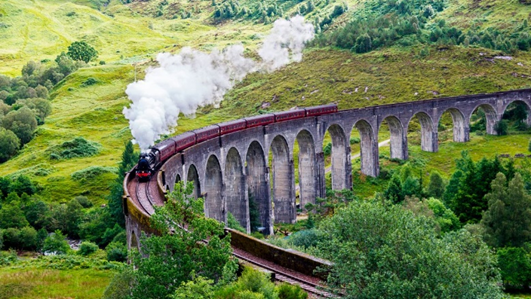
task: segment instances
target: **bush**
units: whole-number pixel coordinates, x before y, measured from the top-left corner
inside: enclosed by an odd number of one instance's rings
[[[275,287],[275,289],[278,294],[278,298],[281,299],[304,299],[308,298],[308,295],[300,286],[296,285],[292,285],[285,283],[281,283]]]
[[[86,256],[97,251],[99,249],[98,245],[95,244],[91,242],[85,241],[81,243],[78,253],[81,255]]]
[[[318,242],[322,239],[322,234],[320,234],[318,230],[312,229],[307,229],[309,230],[304,230],[297,232],[293,234],[289,237],[289,243],[293,244],[294,246],[306,248],[314,246],[316,246]]]
[[[80,85],[84,87],[93,85],[99,82],[95,79],[96,78],[90,77],[88,78]]]
[[[128,254],[127,249],[125,245],[119,242],[112,242],[104,249],[106,250],[107,258],[108,261],[126,262]]]
[[[51,234],[45,239],[44,243],[43,248],[42,247],[43,252],[53,253],[61,255],[62,254],[66,254],[70,249],[69,245],[67,242],[65,237],[60,230],[56,230],[55,232]]]
[[[4,128],[0,127],[0,163],[8,160],[17,153],[20,146],[20,141],[18,137],[11,131]]]
[[[506,288],[519,289],[525,289],[531,282],[531,261],[526,251],[523,248],[507,247],[498,249],[497,253],[498,259],[498,264],[500,268],[503,282]]]
[[[101,146],[99,143],[89,141],[81,137],[77,137],[69,141],[64,142],[59,146],[54,147],[51,157],[53,159],[68,159],[80,157],[87,157],[97,155]]]
[[[80,181],[82,182],[91,180],[102,174],[107,173],[116,173],[116,169],[112,167],[90,166],[90,167],[77,171],[71,174],[72,179],[75,181]]]
[[[227,226],[232,229],[236,230],[243,233],[247,233],[246,229],[242,227],[238,221],[232,214],[233,213],[228,212],[227,219]]]
[[[496,131],[497,135],[507,135],[508,131],[508,124],[507,120],[501,120],[497,122],[496,122],[494,126],[494,130]]]
[[[87,197],[83,196],[76,196],[75,199],[83,208],[89,208],[93,206],[93,204]]]
[[[353,138],[350,138],[349,142],[352,146],[352,144],[356,144],[360,143],[360,138],[355,137],[351,137]]]

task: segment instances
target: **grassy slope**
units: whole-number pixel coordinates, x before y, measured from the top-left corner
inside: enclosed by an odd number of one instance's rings
[[[37,133],[37,137],[9,162],[0,165],[0,175],[22,172],[48,174],[34,178],[45,187],[44,195],[52,200],[65,201],[81,193],[98,202],[103,202],[107,184],[114,176],[111,172],[100,176],[93,180],[75,183],[70,176],[73,172],[92,166],[116,166],[125,142],[131,137],[121,111],[128,102],[124,92],[126,85],[134,80],[134,68],[128,63],[143,59],[146,53],[156,48],[175,51],[183,44],[209,50],[214,44],[226,44],[240,39],[251,49],[256,47],[255,33],[265,32],[267,27],[238,22],[227,22],[217,27],[204,25],[208,9],[200,17],[184,20],[155,19],[140,15],[127,7],[113,1],[107,9],[112,18],[86,6],[67,3],[61,0],[32,2],[8,0],[2,4],[2,22],[9,18],[15,24],[25,24],[24,19],[32,17],[32,4],[47,8],[38,10],[45,21],[31,24],[32,31],[46,31],[44,24],[52,24],[56,33],[37,39],[30,39],[24,48],[17,47],[17,39],[9,39],[2,51],[18,51],[19,55],[10,61],[8,73],[16,73],[28,58],[52,58],[73,39],[97,35],[100,42],[96,45],[107,65],[83,69],[68,77],[52,93],[54,111]],[[419,57],[420,47],[393,48],[361,55],[332,49],[308,50],[302,63],[292,64],[273,74],[252,74],[227,95],[221,109],[203,108],[195,119],[180,118],[177,133],[209,124],[258,113],[263,102],[271,102],[270,110],[281,110],[297,106],[309,106],[337,101],[341,109],[423,99],[439,96],[447,96],[531,87],[531,66],[527,62],[531,60],[531,53],[518,53],[512,61],[486,59],[499,53],[482,49],[454,47],[443,51],[432,46],[428,57]],[[49,148],[78,136],[102,144],[102,152],[94,157],[57,161],[49,159]],[[47,44],[52,45],[49,49],[50,54],[35,55],[27,49],[38,48],[45,49]],[[81,87],[81,83],[89,77],[95,77],[100,83],[89,87]],[[65,14],[73,10],[81,20],[70,24]],[[78,27],[82,20],[92,20],[81,32]],[[74,33],[78,35],[70,39],[61,38]],[[465,16],[451,16],[457,22]],[[7,31],[23,26],[12,25]],[[128,28],[128,34],[123,33],[122,28]],[[351,1],[351,7],[359,1]],[[513,11],[517,4],[511,3]]]
[[[116,272],[90,269],[68,270],[28,269],[23,270],[2,268],[0,272],[0,298],[75,298],[101,298],[105,289]]]

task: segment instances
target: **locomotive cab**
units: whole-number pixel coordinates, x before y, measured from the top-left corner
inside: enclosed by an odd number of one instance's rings
[[[140,156],[138,164],[136,171],[136,176],[138,177],[139,181],[148,181],[151,177],[153,170],[151,167],[150,162],[150,158],[148,154],[142,153]]]

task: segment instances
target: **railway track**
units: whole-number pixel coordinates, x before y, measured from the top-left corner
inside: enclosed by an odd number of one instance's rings
[[[294,285],[298,285],[305,291],[310,294],[314,298],[336,298],[337,296],[323,290],[324,286],[319,279],[285,268],[274,263],[257,257],[237,248],[233,248],[233,255],[239,259],[255,266],[274,273],[274,278],[276,281],[285,282]]]
[[[150,182],[146,182],[144,183],[140,182],[136,182],[135,184],[134,182],[135,188],[135,193],[138,201],[141,207],[146,213],[146,214],[150,216],[155,213],[154,212],[154,202],[151,196],[150,191]]]

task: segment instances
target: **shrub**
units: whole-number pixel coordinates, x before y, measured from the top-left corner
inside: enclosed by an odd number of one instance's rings
[[[62,143],[61,145],[54,147],[51,157],[53,159],[68,159],[80,157],[85,157],[92,156],[96,155],[99,151],[101,145],[95,142],[89,141],[81,137],[77,137],[73,139]]]
[[[353,138],[350,138],[349,142],[352,146],[352,144],[356,144],[360,143],[360,138],[355,137],[351,137]]]
[[[93,204],[87,197],[83,196],[76,196],[75,199],[83,208],[89,208],[93,206]]]
[[[247,233],[246,229],[242,227],[236,218],[229,212],[227,216],[227,226],[232,229],[234,229],[243,233]]]
[[[96,177],[105,173],[116,173],[116,169],[112,167],[90,166],[90,167],[77,171],[71,174],[72,179],[76,181],[80,181],[82,182],[94,179]]]
[[[93,85],[99,82],[97,81],[99,80],[94,79],[96,78],[90,77],[86,79],[81,85],[84,87]]]
[[[496,122],[494,126],[494,130],[496,131],[497,135],[507,135],[508,131],[508,124],[507,120],[501,120],[497,122]]]
[[[127,261],[127,256],[128,254],[127,249],[125,245],[119,242],[112,242],[104,249],[106,250],[107,258],[108,261],[112,261],[123,262]]]
[[[531,283],[531,261],[526,251],[523,248],[507,247],[498,249],[497,253],[498,259],[498,264],[500,268],[503,282],[507,288],[519,289],[523,289]]]
[[[17,153],[20,146],[20,141],[18,137],[11,131],[4,128],[0,127],[0,163],[8,160]]]
[[[327,143],[325,147],[323,149],[323,153],[326,155],[330,155],[331,153],[332,148],[332,144],[330,143],[331,142]]]
[[[81,255],[86,256],[97,251],[99,249],[98,245],[95,244],[91,242],[85,241],[81,243],[78,253]]]
[[[308,295],[300,286],[296,285],[292,285],[285,283],[281,283],[275,287],[275,289],[278,294],[278,298],[281,299],[304,299],[308,298]]]
[[[322,234],[320,234],[318,230],[313,229],[309,229],[307,230],[303,230],[295,233],[291,235],[289,239],[289,243],[293,244],[294,246],[306,248],[313,246],[316,246],[318,242],[322,239]]]
[[[43,252],[55,253],[60,255],[62,254],[66,254],[70,249],[69,245],[67,242],[65,237],[60,230],[56,230],[55,232],[51,234],[45,239],[44,243],[43,248],[42,247]]]

